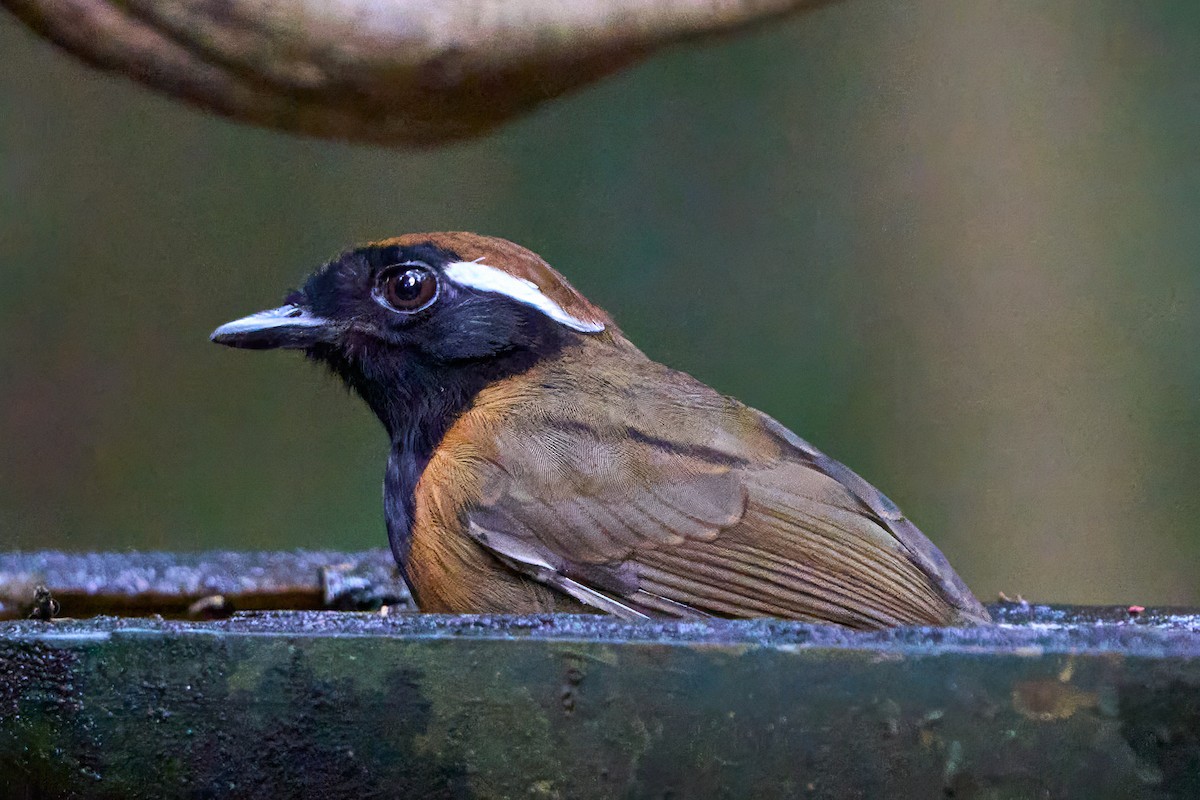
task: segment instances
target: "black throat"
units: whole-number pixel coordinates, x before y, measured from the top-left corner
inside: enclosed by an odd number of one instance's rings
[[[567,337],[556,337],[553,342],[538,348],[516,348],[486,358],[450,363],[436,361],[417,353],[409,352],[367,360],[346,358],[340,351],[313,350],[309,355],[328,364],[372,409],[386,428],[392,443],[384,479],[384,507],[390,546],[402,575],[409,584],[406,566],[410,548],[415,511],[415,488],[435,450],[452,424],[471,406],[479,392],[492,383],[525,372],[541,360],[557,353],[565,346]]]

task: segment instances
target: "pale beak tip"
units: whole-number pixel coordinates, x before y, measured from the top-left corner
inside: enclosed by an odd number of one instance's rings
[[[210,341],[227,346],[248,349],[302,348],[322,339],[329,326],[328,321],[295,304],[288,304],[281,307],[260,312],[221,325],[210,334]]]

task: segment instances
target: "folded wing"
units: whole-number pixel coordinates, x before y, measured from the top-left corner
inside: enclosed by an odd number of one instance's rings
[[[599,609],[628,618],[652,616],[773,616],[867,628],[906,624],[954,624],[987,621],[987,614],[930,541],[881,494],[853,472],[815,449],[768,417],[715,394],[699,406],[694,395],[678,406],[688,413],[613,414],[620,423],[592,420],[587,425],[552,416],[539,420],[537,429],[504,436],[484,468],[481,499],[467,510],[468,534],[512,567]],[[670,421],[661,430],[648,423],[651,418]]]

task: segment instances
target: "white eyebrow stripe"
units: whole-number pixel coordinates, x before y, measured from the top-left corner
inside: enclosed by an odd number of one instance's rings
[[[604,323],[583,320],[573,316],[546,295],[532,282],[512,275],[494,267],[477,262],[456,262],[446,265],[443,269],[445,275],[457,284],[481,291],[502,294],[518,302],[536,309],[552,319],[575,330],[586,333],[597,333],[605,329]]]

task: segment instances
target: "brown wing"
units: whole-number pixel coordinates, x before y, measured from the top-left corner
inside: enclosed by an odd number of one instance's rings
[[[646,409],[646,391],[636,392],[638,408],[624,407],[618,392],[603,412],[581,424],[578,414],[545,414],[531,426],[502,435],[483,467],[480,500],[467,508],[468,534],[510,566],[597,608],[628,618],[651,616],[775,616],[864,627],[985,621],[988,616],[934,546],[876,489],[769,418],[688,379],[686,397],[660,397],[658,407]]]

